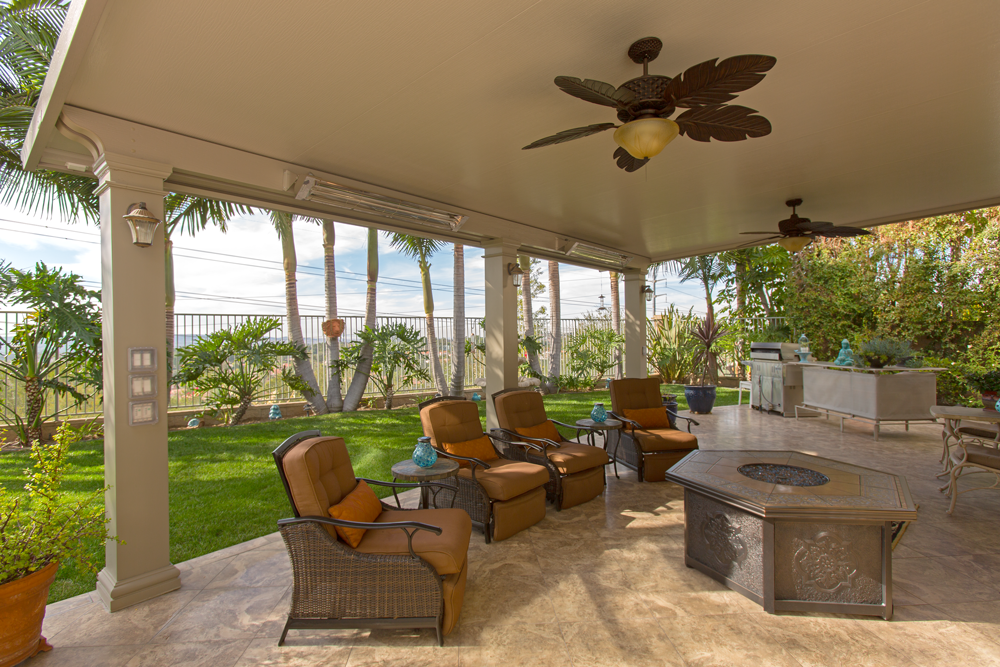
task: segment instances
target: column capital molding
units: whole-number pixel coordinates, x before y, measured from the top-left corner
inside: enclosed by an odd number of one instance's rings
[[[485,241],[483,245],[486,257],[501,255],[517,255],[520,247],[520,243],[511,239],[503,238],[496,238]]]
[[[97,190],[98,195],[112,185],[129,189],[154,196],[164,196],[162,182],[168,178],[173,171],[171,166],[130,156],[111,153],[103,153],[94,161],[93,170],[99,182]]]

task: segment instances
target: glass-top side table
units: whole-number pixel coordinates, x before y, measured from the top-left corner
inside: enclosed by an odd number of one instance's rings
[[[603,435],[603,450],[608,451],[608,439],[610,431],[620,431],[624,426],[623,422],[609,417],[605,422],[597,422],[589,418],[577,420],[575,423],[578,428],[577,433],[577,439],[579,440],[581,431],[587,430],[588,443],[592,446],[597,446],[595,436],[599,432]],[[615,455],[620,441],[620,433],[619,438],[616,442],[615,453],[611,454],[615,475],[619,479],[617,468],[617,459]]]
[[[444,480],[457,477],[459,466],[455,460],[439,456],[434,465],[427,467],[418,466],[412,459],[401,461],[392,466],[393,481],[420,482],[426,482]],[[420,496],[420,509],[428,509],[433,501],[433,507],[437,508],[437,495],[441,490],[441,488],[422,486]],[[453,485],[442,483],[444,487],[453,491],[451,506],[452,508],[458,493],[458,484],[456,479]]]

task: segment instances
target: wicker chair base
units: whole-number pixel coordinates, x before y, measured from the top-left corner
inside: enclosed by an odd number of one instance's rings
[[[399,628],[409,629],[422,628],[435,628],[439,646],[443,646],[443,635],[440,620],[435,617],[416,618],[356,619],[331,619],[293,618],[289,617],[286,622],[277,645],[282,646],[290,629],[345,629],[364,628],[369,629],[388,628],[392,629]]]

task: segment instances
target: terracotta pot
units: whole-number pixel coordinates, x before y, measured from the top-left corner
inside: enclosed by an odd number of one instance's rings
[[[981,394],[981,400],[985,410],[996,411],[997,400],[1000,400],[1000,395],[996,392],[986,392]]]
[[[323,322],[321,327],[325,336],[332,338],[338,338],[343,332],[345,328],[345,321],[342,319],[331,319]]]
[[[54,580],[58,567],[58,563],[51,563],[44,568],[29,575],[0,586],[0,667],[10,667],[34,655],[40,651],[50,651],[52,647],[41,634],[42,625],[50,586]]]

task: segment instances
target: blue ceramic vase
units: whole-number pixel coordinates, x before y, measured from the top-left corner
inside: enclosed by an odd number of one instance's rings
[[[416,465],[425,468],[432,467],[436,462],[438,457],[437,452],[431,447],[431,441],[429,437],[420,437],[413,452],[412,459]]]
[[[595,422],[602,423],[606,421],[607,417],[607,413],[604,407],[604,403],[595,403],[591,413],[591,419]]]

